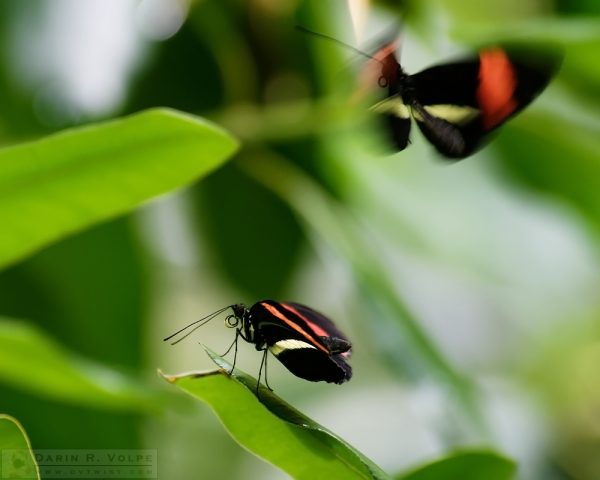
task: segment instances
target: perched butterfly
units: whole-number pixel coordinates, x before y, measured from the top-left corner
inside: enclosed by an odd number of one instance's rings
[[[168,341],[181,334],[172,344],[178,343],[198,328],[230,308],[232,313],[226,317],[225,322],[228,327],[237,329],[234,341],[225,354],[235,345],[235,355],[237,355],[237,342],[239,337],[255,345],[256,350],[264,352],[259,373],[259,381],[268,350],[291,372],[298,377],[311,381],[322,381],[339,384],[348,381],[352,375],[352,369],[346,361],[351,351],[351,344],[331,320],[320,313],[306,306],[296,303],[264,300],[254,304],[249,308],[242,304],[236,304],[225,307],[205,317],[190,324],[164,339]]]
[[[371,65],[378,70],[378,85],[386,90],[386,98],[372,108],[384,116],[393,145],[399,151],[408,147],[412,116],[428,141],[444,156],[454,159],[466,158],[483,146],[491,133],[524,108],[546,87],[560,64],[560,55],[520,50],[511,51],[498,47],[480,50],[478,58],[433,66],[413,75],[405,72],[395,56],[397,41],[387,44],[372,56]]]

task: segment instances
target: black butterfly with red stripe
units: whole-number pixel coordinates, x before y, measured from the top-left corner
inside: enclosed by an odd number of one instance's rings
[[[383,115],[395,150],[401,151],[408,147],[412,116],[425,137],[443,156],[453,159],[462,159],[474,153],[486,143],[490,134],[529,104],[548,84],[560,65],[561,55],[555,51],[491,48],[480,50],[478,58],[434,66],[413,75],[406,74],[396,57],[397,40],[385,45],[373,55],[369,69],[376,69],[378,86],[386,89],[386,98],[372,108]]]
[[[267,352],[271,352],[288,370],[298,377],[311,381],[324,381],[330,383],[342,384],[352,378],[352,369],[346,361],[351,352],[351,344],[346,337],[329,318],[309,307],[298,303],[264,300],[256,303],[249,308],[242,304],[230,305],[188,325],[163,340],[171,340],[181,334],[172,344],[178,343],[197,329],[228,309],[233,312],[225,318],[225,322],[228,327],[237,329],[235,339],[225,355],[235,346],[234,365],[237,354],[237,343],[239,337],[255,345],[256,350],[264,352],[259,373],[259,383],[263,366],[266,364]]]

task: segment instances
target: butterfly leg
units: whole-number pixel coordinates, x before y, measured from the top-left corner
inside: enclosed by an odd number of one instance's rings
[[[260,381],[262,376],[263,367],[264,367],[265,373],[265,384],[270,391],[274,391],[273,390],[269,385],[267,379],[267,361],[268,349],[264,349],[264,351],[259,370],[258,380],[256,386],[256,394],[258,398],[260,398],[259,389],[260,385]]]
[[[264,354],[265,372],[265,384],[270,391],[273,391],[268,382],[268,370],[267,366],[268,358],[268,349],[266,349]]]
[[[234,355],[233,364],[231,370],[227,373],[232,376],[233,370],[234,372],[237,357],[238,345],[238,338],[240,335],[240,331],[236,329],[236,334],[234,340],[230,346],[228,348],[225,353],[220,356],[223,357],[225,356],[230,352],[231,348],[235,346],[234,351]]]

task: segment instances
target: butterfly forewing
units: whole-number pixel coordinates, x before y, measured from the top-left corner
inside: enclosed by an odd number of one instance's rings
[[[292,340],[304,342],[313,347],[328,354],[328,349],[321,340],[320,337],[301,317],[285,308],[282,303],[269,300],[265,300],[255,304],[251,309],[251,319],[257,332],[263,336],[268,347],[281,340]]]
[[[347,338],[328,317],[313,309],[302,304],[289,302],[284,302],[280,305],[289,312],[295,313],[299,319],[305,322],[308,328],[312,330],[317,335],[321,337],[332,337],[342,339],[347,341]]]
[[[337,328],[333,322],[322,314],[304,305],[293,303],[277,302],[269,300],[265,300],[254,305],[251,310],[251,315],[258,331],[265,332],[269,338],[277,338],[284,336],[310,343],[318,349],[328,352],[327,344],[322,338],[332,337],[347,340],[344,334]]]
[[[531,103],[547,86],[557,72],[562,62],[562,54],[557,51],[544,51],[528,52],[521,50],[509,51],[508,55],[514,68],[517,80],[513,97],[516,102],[517,106],[513,114],[518,112]]]
[[[477,89],[478,83],[479,61],[473,60],[433,66],[409,77],[413,86],[417,100],[424,105],[453,105],[477,107],[476,97],[475,93]]]

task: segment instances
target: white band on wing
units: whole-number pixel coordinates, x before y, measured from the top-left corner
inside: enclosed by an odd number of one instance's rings
[[[480,111],[474,107],[453,105],[449,104],[439,104],[435,105],[425,105],[424,110],[432,116],[446,121],[452,124],[459,125],[467,124],[479,115],[480,115]],[[423,120],[419,112],[413,109],[413,116],[418,122]]]
[[[377,113],[383,114],[387,114],[395,116],[402,119],[410,119],[410,110],[408,106],[403,103],[401,98],[397,95],[393,96],[385,99],[377,103],[371,107],[371,110]]]
[[[273,355],[277,356],[286,350],[309,349],[316,349],[315,347],[303,341],[294,339],[290,339],[286,340],[281,340],[272,345],[269,349]]]

